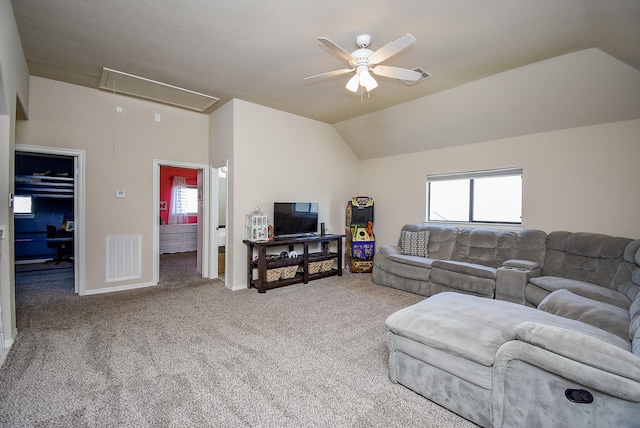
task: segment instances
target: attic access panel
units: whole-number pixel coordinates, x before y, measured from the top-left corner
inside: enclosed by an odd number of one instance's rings
[[[103,67],[99,88],[105,90],[167,104],[200,112],[203,112],[217,102],[219,98],[203,94],[171,85]]]

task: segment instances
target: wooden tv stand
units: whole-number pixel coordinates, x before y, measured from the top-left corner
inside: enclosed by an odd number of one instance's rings
[[[268,241],[255,242],[243,239],[243,243],[247,245],[247,288],[257,287],[259,293],[265,293],[267,289],[275,288],[298,283],[308,283],[309,281],[335,275],[342,276],[342,240],[346,235],[319,235],[303,237],[278,239]],[[272,281],[267,280],[267,271],[281,268],[298,271],[290,277],[282,278]],[[286,257],[280,258],[275,255],[267,255],[267,248],[278,247],[288,247],[288,252],[297,251],[299,255],[293,258]],[[314,270],[323,261],[335,262],[329,270],[319,271]],[[320,251],[309,253],[309,246],[313,243],[320,243]],[[330,250],[330,244],[335,241],[338,249],[334,252]],[[257,257],[254,261],[254,249],[258,251]],[[254,269],[257,269],[257,279],[253,273]],[[302,251],[296,250],[296,246],[302,247]]]

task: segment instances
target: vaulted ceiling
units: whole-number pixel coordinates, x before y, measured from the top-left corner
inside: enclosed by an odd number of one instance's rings
[[[13,0],[12,3],[31,75],[97,88],[103,66],[221,98],[210,113],[232,97],[333,124],[362,159],[428,148],[428,142],[417,148],[398,141],[392,144],[371,131],[372,113],[407,103],[425,101],[483,79],[543,61],[592,48],[605,53],[607,67],[618,70],[617,61],[637,73],[640,68],[640,3],[636,0],[428,0],[331,0],[249,1],[227,0],[135,0],[84,1],[76,0]],[[384,63],[403,68],[421,67],[433,77],[411,86],[394,79],[376,77],[380,86],[367,95],[356,95],[344,89],[349,75],[308,83],[303,77],[342,68],[348,64],[316,39],[325,36],[348,51],[356,50],[355,37],[364,33],[371,35],[371,49],[375,50],[404,33],[411,33],[418,40],[411,46]],[[429,139],[419,128],[422,118],[414,117],[402,139]],[[625,69],[623,78],[638,92],[637,79]],[[562,64],[551,66],[551,70],[564,70]],[[602,64],[592,58],[585,65]],[[410,107],[401,116],[412,116]],[[453,134],[440,141],[453,140]],[[456,143],[469,142],[461,138]]]

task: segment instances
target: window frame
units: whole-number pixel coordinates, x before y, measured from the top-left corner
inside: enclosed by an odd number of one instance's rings
[[[474,200],[475,196],[474,189],[476,179],[518,176],[523,179],[523,167],[512,167],[499,169],[463,172],[459,173],[431,174],[427,174],[426,187],[426,222],[435,223],[448,223],[456,225],[462,225],[466,224],[475,226],[482,225],[517,227],[523,227],[522,216],[522,212],[523,196],[521,187],[520,202],[520,221],[516,222],[506,221],[474,220]],[[469,186],[468,215],[467,220],[442,220],[430,218],[431,210],[431,183],[441,181],[453,181],[456,180],[469,180]]]

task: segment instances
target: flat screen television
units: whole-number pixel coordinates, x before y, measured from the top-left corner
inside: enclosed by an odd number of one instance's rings
[[[318,227],[318,204],[305,202],[274,202],[274,234],[276,238],[292,237],[310,235],[317,233]]]

